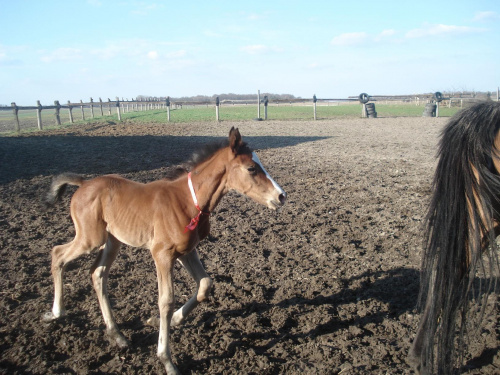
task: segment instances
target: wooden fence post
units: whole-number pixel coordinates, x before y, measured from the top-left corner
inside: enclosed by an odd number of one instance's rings
[[[94,114],[93,103],[93,99],[91,96],[90,101],[91,117],[93,120],[94,118]]]
[[[41,115],[42,107],[40,102],[38,99],[37,104],[37,117],[39,131],[43,129]]]
[[[99,101],[100,111],[101,117],[103,117],[103,106],[101,97],[99,97]]]
[[[313,108],[314,116],[314,120],[317,120],[317,109],[316,107],[317,99],[316,95],[313,95]]]
[[[166,103],[167,113],[167,121],[170,122],[170,101],[169,97],[167,97],[166,101],[165,105]]]
[[[69,115],[70,123],[73,123],[74,122],[73,119],[72,111],[73,107],[71,105],[70,100],[68,100],[68,107]]]
[[[258,96],[257,100],[258,98],[257,102],[258,100],[257,106],[258,106],[257,110],[258,108],[257,114],[257,118],[260,119],[260,90],[258,90]]]
[[[265,109],[264,114],[265,112],[264,119],[267,120],[267,115],[268,111],[267,113],[268,107],[268,96],[264,96],[264,105]]]
[[[13,103],[12,101],[11,105],[13,109],[14,117],[15,115],[16,125],[16,132],[20,133],[20,126],[18,114],[19,109],[14,101]]]
[[[60,110],[61,106],[58,100],[56,100],[55,102],[54,100],[55,111],[56,125],[61,125],[60,114]]]
[[[84,111],[83,100],[80,100],[81,103],[80,108],[81,106],[82,120],[86,120],[85,119]]]
[[[116,106],[118,118],[119,121],[121,121],[120,105],[120,102],[118,97],[116,97]]]
[[[111,101],[109,97],[108,100],[108,115],[111,115]]]
[[[216,121],[219,122],[219,108],[220,102],[219,97],[216,97]]]

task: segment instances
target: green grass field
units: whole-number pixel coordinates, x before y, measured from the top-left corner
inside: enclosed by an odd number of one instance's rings
[[[286,120],[305,121],[313,119],[313,105],[292,105],[283,104],[279,105],[269,105],[267,120]],[[185,106],[181,109],[171,109],[170,121],[179,123],[216,121],[215,106]],[[317,120],[324,120],[338,118],[361,118],[361,104],[317,105]],[[412,104],[375,104],[378,117],[421,117],[425,107]],[[99,111],[95,111],[95,119],[91,118],[90,109],[84,109],[85,120],[82,120],[81,110],[73,110],[74,124],[70,124],[68,110],[61,110],[61,126],[77,126],[84,123],[95,122],[103,123],[111,121],[116,122],[118,117],[114,108],[111,116],[107,116],[107,110],[104,111],[105,115],[101,117]],[[219,115],[220,121],[243,121],[257,118],[257,107],[253,105],[241,105],[233,106],[220,106]],[[122,113],[122,120],[144,123],[167,123],[167,113],[165,108],[153,110]],[[37,131],[37,126],[36,110],[19,110],[19,118],[22,132]],[[15,133],[15,121],[12,111],[0,111],[0,134],[5,135]],[[48,129],[56,127],[54,110],[42,110],[42,127]],[[456,107],[449,108],[441,105],[439,113],[440,117],[450,117],[461,109]],[[260,118],[264,118],[264,106],[261,106]]]
[[[290,105],[268,106],[268,120],[313,120],[313,108],[311,105],[307,106]],[[171,122],[178,122],[216,121],[215,107],[199,107],[195,108],[191,107],[186,107],[182,109],[171,110]],[[349,104],[344,105],[320,106],[317,107],[317,119],[322,120],[332,118],[350,117],[351,118],[361,117],[361,105]],[[418,117],[422,116],[424,106],[406,105],[377,104],[376,108],[379,117]],[[220,121],[241,121],[255,119],[258,114],[256,106],[221,106],[219,112],[219,117]],[[124,114],[123,118],[141,122],[165,122],[167,118],[166,110],[154,110],[146,113],[142,112],[128,113]],[[449,117],[456,113],[460,108],[448,108],[440,107],[440,116]],[[264,119],[264,106],[261,106],[260,117]]]

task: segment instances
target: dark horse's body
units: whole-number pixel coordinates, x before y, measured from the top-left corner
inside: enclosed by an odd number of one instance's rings
[[[496,242],[500,220],[500,174],[500,102],[483,102],[464,110],[453,117],[443,131],[438,155],[439,160],[434,179],[433,192],[426,223],[426,239],[422,262],[420,303],[424,308],[419,328],[409,355],[410,361],[418,372],[448,374],[454,372],[458,357],[461,361],[464,344],[464,335],[469,302],[468,296],[477,271],[481,269],[489,275],[486,296],[495,289],[495,277],[499,270]],[[490,260],[485,262],[484,253]]]

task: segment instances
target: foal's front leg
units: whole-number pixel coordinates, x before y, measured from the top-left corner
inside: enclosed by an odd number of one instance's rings
[[[177,259],[197,283],[197,288],[193,296],[180,308],[174,313],[171,322],[172,327],[182,324],[187,316],[202,302],[207,299],[212,286],[212,281],[206,272],[199,258],[198,252],[194,249],[189,253]],[[152,326],[158,326],[159,322],[157,317],[151,317],[146,323]]]
[[[189,253],[177,259],[184,267],[197,283],[197,289],[192,297],[179,309],[174,314],[171,323],[174,326],[181,324],[190,312],[201,302],[207,299],[213,282],[206,272],[198,256],[198,252],[194,249]]]
[[[152,249],[153,258],[156,266],[158,280],[159,298],[160,322],[157,355],[165,367],[168,375],[181,375],[173,363],[171,358],[170,341],[170,324],[174,310],[174,305],[175,301],[173,283],[173,265],[175,261],[166,248],[157,246]]]

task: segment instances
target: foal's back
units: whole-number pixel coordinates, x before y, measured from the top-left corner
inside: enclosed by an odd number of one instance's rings
[[[71,211],[77,232],[84,236],[89,235],[93,232],[100,237],[106,237],[108,232],[121,242],[134,247],[145,247],[150,248],[154,237],[155,225],[156,221],[174,220],[176,208],[175,197],[179,190],[175,181],[161,180],[145,184],[126,179],[118,175],[104,175],[83,182],[73,196],[71,204]]]

